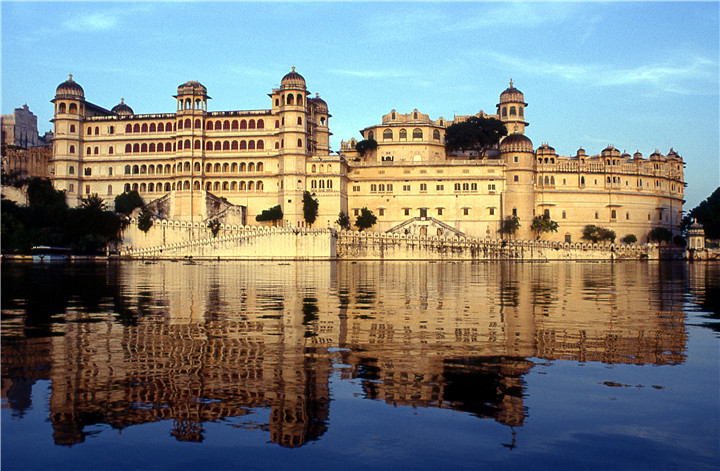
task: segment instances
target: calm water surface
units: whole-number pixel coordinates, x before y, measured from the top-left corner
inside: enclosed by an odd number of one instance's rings
[[[2,264],[2,470],[174,469],[717,469],[720,464],[720,264],[648,263],[415,263],[127,262],[106,264]]]

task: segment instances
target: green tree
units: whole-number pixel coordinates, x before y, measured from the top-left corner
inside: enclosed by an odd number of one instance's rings
[[[499,120],[495,118],[473,116],[462,122],[452,124],[446,129],[445,142],[447,152],[462,151],[476,151],[480,157],[488,150],[496,145],[502,137],[507,135],[507,130],[504,124]]]
[[[519,219],[516,215],[507,216],[502,222],[500,229],[497,231],[502,235],[507,235],[514,236],[520,226]]]
[[[335,221],[342,229],[346,230],[350,230],[351,223],[350,220],[349,216],[342,211],[340,211],[338,219]]]
[[[143,205],[138,218],[138,228],[142,231],[146,233],[149,231],[153,224],[153,214],[151,210],[147,206]]]
[[[559,225],[547,215],[537,216],[533,219],[531,226],[531,230],[536,234],[536,240],[539,240],[542,234],[552,232],[557,232]]]
[[[316,198],[313,198],[314,195],[307,191],[305,191],[303,195],[303,209],[304,219],[310,228],[316,220],[318,214],[319,202]]]
[[[131,190],[133,191],[123,193],[115,197],[115,211],[128,216],[137,208],[145,206],[142,198],[136,190]]]
[[[221,225],[218,219],[214,219],[209,222],[207,227],[209,228],[214,238],[217,237],[217,233],[218,234],[221,227]]]
[[[582,239],[588,240],[594,243],[601,241],[607,241],[614,242],[616,237],[615,232],[610,229],[593,225],[586,225],[583,229]]]
[[[711,239],[720,239],[720,187],[718,187],[706,200],[702,201],[699,205],[692,209],[686,217],[687,221],[683,221],[685,226],[689,226],[694,218],[698,223],[702,224],[705,232],[705,237]]]
[[[84,209],[94,214],[100,213],[106,210],[107,206],[103,199],[95,192],[86,198],[82,198],[80,206],[81,209]]]
[[[378,145],[377,141],[373,139],[360,140],[362,141],[357,142],[355,147],[356,151],[363,155],[367,152],[377,149]]]
[[[370,210],[365,207],[363,207],[360,212],[360,215],[356,219],[355,225],[359,231],[372,227],[377,221],[377,217]]]
[[[59,190],[55,190],[50,180],[41,178],[30,178],[27,189],[28,203],[31,206],[53,207],[54,206],[67,208],[67,205],[64,191]]]
[[[279,204],[275,206],[261,212],[261,214],[256,215],[256,221],[260,222],[271,221],[275,224],[278,220],[282,220],[283,216],[283,212]]]
[[[664,227],[655,227],[649,232],[648,237],[649,241],[657,242],[661,243],[664,242],[668,243],[672,238],[672,232]]]
[[[621,243],[622,242],[626,244],[633,244],[637,242],[637,237],[633,234],[629,234],[627,235],[621,239]]]

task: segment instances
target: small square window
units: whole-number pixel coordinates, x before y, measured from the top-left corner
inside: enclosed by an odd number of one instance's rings
[[[468,214],[469,216],[469,209],[471,208],[462,208],[463,210],[463,215],[467,216]]]
[[[380,216],[384,216],[385,212],[384,214],[384,208],[379,208],[378,211],[378,215]]]
[[[489,215],[491,215],[491,216],[495,214],[495,208],[489,208]]]
[[[409,216],[410,212],[410,208],[403,208],[404,212],[405,217],[406,216]]]

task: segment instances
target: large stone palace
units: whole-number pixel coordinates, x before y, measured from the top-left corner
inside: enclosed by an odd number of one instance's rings
[[[643,243],[652,228],[660,226],[677,232],[681,220],[684,188],[682,157],[671,149],[666,156],[655,150],[647,159],[637,151],[633,156],[609,146],[596,155],[588,155],[581,147],[574,156],[562,156],[546,143],[535,149],[526,134],[524,94],[512,84],[500,94],[496,114],[476,113],[500,119],[509,131],[496,148],[482,155],[447,152],[444,144],[446,128],[471,116],[433,119],[417,110],[406,114],[392,110],[377,123],[359,131],[363,139],[375,139],[377,147],[361,153],[356,150],[357,139],[342,140],[340,152],[331,152],[328,104],[317,95],[311,97],[304,78],[293,69],[270,94],[270,109],[233,111],[209,111],[207,88],[195,80],[178,86],[174,113],[137,114],[123,101],[109,110],[85,100],[84,89],[71,77],[57,87],[55,98],[52,177],[55,188],[66,191],[69,204],[75,205],[91,194],[99,194],[111,207],[117,194],[136,189],[146,202],[161,201],[163,218],[202,223],[227,214],[242,215],[242,224],[256,225],[256,215],[278,204],[283,209],[283,226],[303,226],[303,191],[314,193],[320,204],[315,226],[334,226],[341,210],[353,219],[367,206],[378,218],[373,231],[448,236],[497,237],[502,220],[515,214],[521,223],[516,238],[534,238],[530,228],[534,216],[548,215],[559,224],[559,232],[543,236],[548,239],[577,242],[586,224],[611,228],[619,238],[632,233]]]

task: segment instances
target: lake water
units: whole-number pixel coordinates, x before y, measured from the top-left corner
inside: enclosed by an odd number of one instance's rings
[[[172,262],[87,264],[2,263],[2,470],[175,469],[621,469],[676,470],[717,469],[720,464],[720,264],[622,263],[242,262]]]

